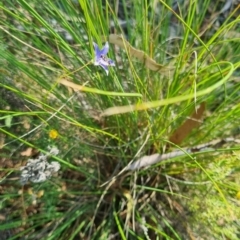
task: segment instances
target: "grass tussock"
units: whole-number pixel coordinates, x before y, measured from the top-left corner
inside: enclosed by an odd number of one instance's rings
[[[240,239],[240,230],[239,133],[240,54],[239,39],[240,19],[237,1],[157,1],[76,1],[72,0],[56,1],[32,1],[18,0],[0,4],[0,179],[0,239],[169,239]],[[106,52],[99,51],[107,46],[106,41],[110,45]],[[97,54],[95,42],[99,48]]]

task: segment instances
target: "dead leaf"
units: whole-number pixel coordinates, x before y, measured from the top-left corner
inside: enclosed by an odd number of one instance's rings
[[[24,156],[29,157],[33,155],[33,148],[30,147],[28,148],[24,151],[19,154],[22,156]]]
[[[156,61],[149,57],[146,53],[131,46],[132,45],[121,36],[116,34],[110,34],[109,37],[109,42],[118,46],[126,50],[130,56],[136,57],[138,59],[145,64],[145,66],[151,70],[156,71],[160,71],[161,69],[161,73],[165,72],[168,73],[168,78],[169,76],[170,70],[174,69],[157,63]]]
[[[37,192],[37,197],[40,198],[44,195],[44,190],[41,190]]]
[[[30,122],[28,118],[24,118],[23,123],[23,125],[24,129],[29,130],[31,126]]]
[[[203,116],[204,110],[205,112],[205,103],[203,102],[197,110],[198,111],[194,111],[190,118],[189,118],[173,133],[169,140],[173,143],[178,145],[189,135],[193,128],[197,127],[200,123]]]
[[[4,145],[5,141],[5,135],[1,133],[0,134],[0,149],[2,149]]]

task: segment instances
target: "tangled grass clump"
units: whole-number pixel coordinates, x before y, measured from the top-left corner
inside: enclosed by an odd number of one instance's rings
[[[178,5],[170,1],[130,1],[74,1],[70,0],[45,2],[20,0],[0,3],[1,14],[0,79],[0,170],[1,184],[0,233],[1,239],[183,239],[203,238],[214,239],[238,239],[240,214],[238,194],[240,190],[239,173],[239,105],[240,79],[239,70],[240,62],[238,2],[233,0],[231,5],[209,1],[178,1]],[[48,146],[56,146],[60,153],[46,150]],[[101,49],[101,42],[106,44]]]

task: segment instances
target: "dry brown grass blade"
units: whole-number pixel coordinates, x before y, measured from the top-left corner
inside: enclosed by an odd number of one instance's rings
[[[197,127],[201,122],[201,119],[205,110],[205,103],[203,102],[197,110],[191,116],[191,117],[186,120],[172,135],[169,140],[173,143],[178,145],[189,135],[193,128]]]
[[[139,170],[139,169],[144,167],[148,167],[152,165],[160,162],[161,161],[175,157],[180,156],[186,154],[182,151],[175,151],[177,152],[162,154],[162,155],[157,153],[157,154],[148,155],[144,156],[129,164],[124,170],[127,171],[132,171]]]
[[[65,79],[62,79],[58,81],[59,83],[67,87],[69,87],[73,89],[75,91],[82,91],[84,88],[84,86],[79,85],[69,81]]]
[[[156,71],[161,71],[161,73],[165,72],[169,73],[169,71],[173,69],[173,68],[159,64],[154,60],[148,56],[145,52],[137,49],[131,46],[132,45],[121,36],[116,34],[110,34],[109,37],[109,42],[118,46],[126,50],[130,56],[136,57],[138,59],[142,62],[144,63],[145,67],[146,67],[151,70]]]

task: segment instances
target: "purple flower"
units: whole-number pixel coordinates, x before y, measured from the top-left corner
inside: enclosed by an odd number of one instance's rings
[[[107,75],[108,75],[108,66],[115,66],[115,65],[114,61],[110,59],[106,56],[109,50],[109,45],[107,41],[105,45],[101,51],[98,46],[94,41],[93,43],[95,51],[95,60],[94,65],[96,66],[100,66],[105,70]]]

